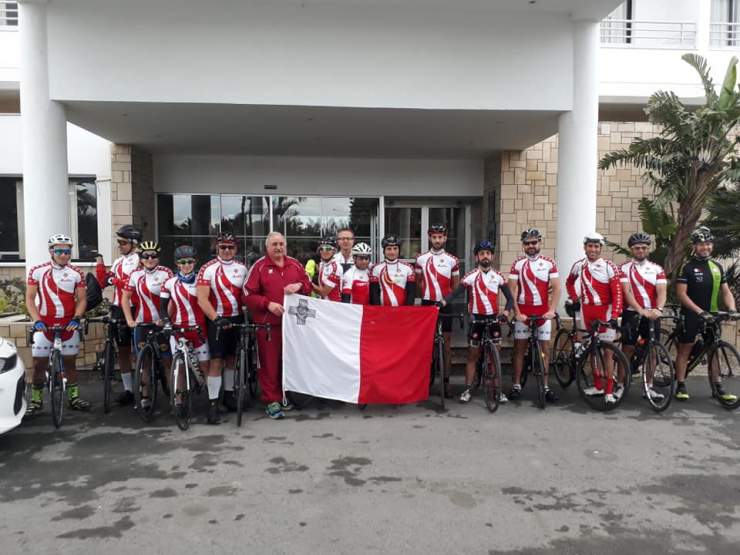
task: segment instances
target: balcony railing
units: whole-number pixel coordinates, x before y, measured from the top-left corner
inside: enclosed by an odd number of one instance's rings
[[[18,1],[12,1],[0,0],[0,28],[5,28],[16,29],[18,25]]]
[[[625,20],[621,19],[606,19],[601,21],[601,45],[611,47],[642,48],[680,49],[696,49],[696,22],[690,22]]]
[[[740,23],[728,22],[712,22],[710,25],[710,46],[714,49],[740,49]]]

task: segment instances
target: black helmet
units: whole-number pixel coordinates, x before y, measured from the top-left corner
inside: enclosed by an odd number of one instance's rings
[[[137,228],[130,224],[126,224],[119,228],[115,235],[128,240],[133,243],[137,243],[141,241],[142,235],[141,231]]]
[[[493,254],[494,248],[493,244],[489,239],[484,239],[477,243],[474,248],[474,254],[477,255],[480,251],[485,250],[490,250]]]
[[[236,245],[237,241],[234,235],[230,233],[222,233],[217,236],[216,240],[216,244],[231,244]]]
[[[695,229],[691,235],[691,240],[694,245],[701,242],[708,242],[714,240],[711,230],[705,226],[701,226]]]
[[[644,244],[650,246],[652,242],[651,236],[643,232],[636,232],[629,237],[628,241],[628,245],[630,248],[635,245],[640,244]]]
[[[542,236],[539,230],[535,228],[528,228],[521,233],[521,241],[524,242],[529,239],[535,239],[539,241],[542,240]]]
[[[337,250],[337,244],[336,239],[332,236],[328,237],[325,237],[319,240],[318,249],[319,250],[323,247],[327,246],[333,248],[331,249]]]
[[[432,224],[428,229],[428,235],[430,235],[434,233],[438,233],[442,234],[447,235],[448,231],[447,226],[444,224]]]
[[[399,239],[394,235],[391,234],[384,237],[381,242],[382,248],[385,248],[389,246],[396,246],[400,247],[401,243]]]
[[[193,246],[187,245],[180,245],[175,249],[174,253],[174,257],[175,261],[182,259],[193,258],[197,257],[197,251]]]

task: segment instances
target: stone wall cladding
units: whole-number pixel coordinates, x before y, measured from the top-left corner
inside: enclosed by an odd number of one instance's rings
[[[141,229],[145,239],[154,239],[154,220],[153,164],[151,153],[132,145],[113,144],[111,148],[111,212],[112,216],[111,221],[112,228],[111,232],[115,240],[115,231],[123,225],[128,224],[135,224]]]

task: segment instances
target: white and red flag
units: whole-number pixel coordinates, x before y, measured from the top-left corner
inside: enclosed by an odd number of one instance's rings
[[[433,340],[438,311],[435,306],[419,307],[407,306],[395,307],[346,304],[294,294],[285,296],[282,330],[283,338],[283,389],[329,399],[362,404],[400,404],[428,399]]]

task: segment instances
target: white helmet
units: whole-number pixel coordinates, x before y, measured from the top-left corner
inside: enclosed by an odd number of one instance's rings
[[[50,248],[56,245],[63,244],[73,246],[73,241],[69,236],[59,233],[61,234],[55,234],[50,236],[48,240],[48,247]]]
[[[605,238],[600,234],[596,232],[587,233],[584,237],[583,242],[584,245],[588,243],[598,243],[603,246],[605,243]]]
[[[361,242],[356,244],[352,247],[351,254],[354,255],[371,256],[371,248],[367,243]]]

